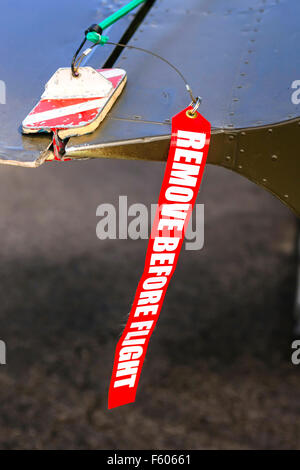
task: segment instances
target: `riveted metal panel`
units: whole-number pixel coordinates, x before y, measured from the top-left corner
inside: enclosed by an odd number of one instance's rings
[[[226,0],[157,0],[129,43],[159,53],[183,70],[195,93],[203,96],[202,113],[213,123],[212,144],[207,161],[236,171],[268,189],[299,213],[300,199],[298,186],[299,164],[299,105],[292,102],[292,81],[299,79],[300,64],[298,23],[300,4],[297,0]],[[19,124],[38,99],[45,83],[53,71],[66,64],[87,25],[101,19],[123,3],[92,0],[88,7],[85,1],[55,0],[48,4],[27,0],[16,7],[11,1],[4,0],[3,14],[0,19],[0,50],[3,66],[0,79],[7,84],[7,105],[0,104],[0,160],[4,162],[14,156],[17,164],[37,166],[44,160],[50,140],[48,136],[23,137],[19,130]],[[170,134],[170,117],[188,104],[189,98],[179,77],[167,66],[154,58],[134,50],[124,50],[115,65],[127,69],[128,85],[121,98],[114,107],[105,122],[92,135],[70,139],[66,149],[71,158],[102,157],[165,160]],[[101,67],[113,50],[112,46],[97,47],[88,65]],[[132,16],[124,19],[108,33],[113,41],[118,41],[132,20]]]
[[[183,2],[179,0],[158,0],[131,40],[130,44],[152,50],[179,66],[188,78],[195,93],[203,97],[201,112],[213,123],[212,140],[207,162],[223,166],[249,178],[275,194],[296,212],[300,214],[300,196],[298,186],[300,167],[299,129],[297,119],[300,115],[299,105],[292,102],[292,82],[299,78],[300,62],[300,42],[298,22],[300,15],[300,3],[296,0],[190,0]],[[183,84],[173,70],[156,59],[134,50],[124,50],[116,64],[127,69],[128,85],[121,99],[114,108],[106,122],[88,138],[72,138],[67,147],[67,155],[76,158],[86,155],[90,157],[131,158],[162,160],[166,158],[170,129],[169,118],[189,103]],[[280,148],[280,163],[269,157],[278,154]]]

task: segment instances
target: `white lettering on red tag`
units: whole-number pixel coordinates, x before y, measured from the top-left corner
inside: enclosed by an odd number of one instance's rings
[[[154,329],[160,312],[169,282],[175,270],[188,221],[195,203],[202,178],[210,141],[210,123],[198,113],[194,118],[188,116],[188,108],[172,118],[172,135],[170,149],[158,203],[158,206],[147,251],[144,271],[138,286],[127,324],[117,346],[109,392],[108,408],[111,408],[134,402],[138,383],[146,353],[149,340]]]

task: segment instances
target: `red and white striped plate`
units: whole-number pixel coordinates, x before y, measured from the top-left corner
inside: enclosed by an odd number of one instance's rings
[[[121,69],[98,69],[97,71],[112,83],[112,88],[110,92],[107,96],[61,99],[41,99],[39,102],[27,116],[22,123],[24,133],[49,132],[57,130],[82,128],[90,124],[96,119],[109,103],[119,86],[126,78],[126,72]]]

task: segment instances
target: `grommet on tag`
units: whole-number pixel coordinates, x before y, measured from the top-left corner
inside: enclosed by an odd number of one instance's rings
[[[187,117],[191,118],[189,119],[193,119],[197,118],[197,113],[195,112],[192,111],[194,110],[187,110],[186,113]]]
[[[191,111],[190,109],[186,111],[186,116],[192,119],[193,119],[197,117],[197,111],[201,104],[202,100],[202,98],[198,96],[196,99],[196,101],[191,103],[190,106],[193,106],[193,108]]]

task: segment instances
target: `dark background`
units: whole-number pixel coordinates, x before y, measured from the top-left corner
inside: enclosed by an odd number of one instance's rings
[[[147,241],[99,241],[96,236],[96,207],[102,203],[117,203],[119,195],[128,195],[128,203],[156,203],[165,165],[156,163],[99,160],[67,163],[49,163],[35,170],[1,166],[0,175],[0,232],[1,236],[0,265],[0,336],[7,344],[7,365],[0,367],[0,448],[5,449],[175,449],[228,448],[249,449],[300,448],[300,367],[290,364],[296,272],[296,220],[286,207],[262,189],[234,174],[219,168],[208,166],[198,201],[205,204],[205,245],[202,251],[182,251],[177,270],[171,283],[159,321],[148,350],[135,404],[107,411],[107,394],[116,344],[126,320],[144,262]]]

